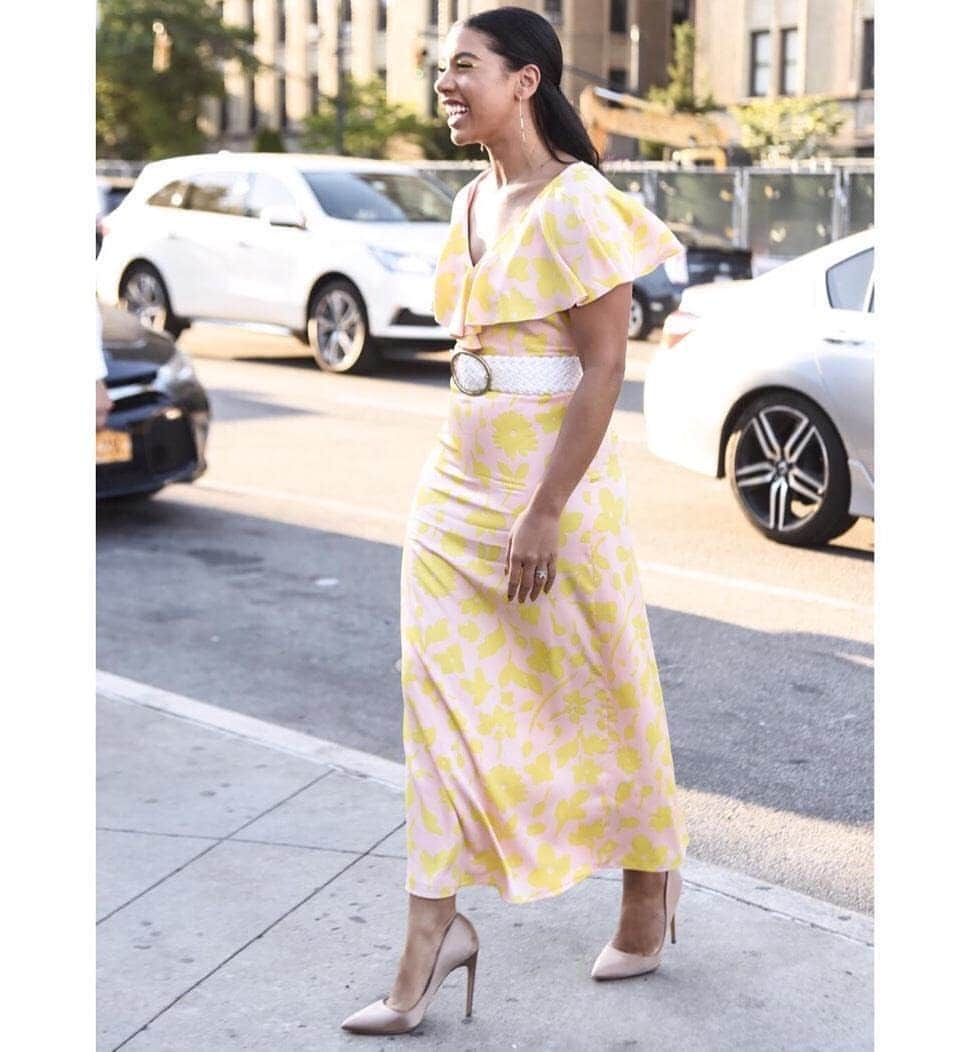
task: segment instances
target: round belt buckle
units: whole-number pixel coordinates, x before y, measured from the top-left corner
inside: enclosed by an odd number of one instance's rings
[[[462,350],[454,353],[451,358],[451,371],[455,384],[461,392],[470,395],[481,395],[490,389],[491,381],[491,372],[481,356],[468,351]],[[479,375],[483,385],[477,385],[472,388],[465,387],[459,378],[456,362],[461,355],[473,361],[480,371]]]

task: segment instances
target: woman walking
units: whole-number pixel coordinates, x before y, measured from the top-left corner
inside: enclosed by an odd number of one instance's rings
[[[654,970],[675,914],[688,838],[679,805],[662,695],[628,516],[626,481],[617,434],[608,425],[624,376],[631,282],[682,248],[662,222],[609,183],[578,116],[560,90],[563,51],[549,22],[527,9],[506,7],[477,14],[450,28],[435,85],[456,145],[482,144],[491,165],[458,193],[435,275],[434,314],[456,340],[448,418],[424,467],[411,507],[400,579],[409,925],[391,993],[344,1019],[343,1028],[364,1033],[399,1033],[416,1028],[442,980],[455,968],[467,966],[469,1016],[479,944],[477,932],[455,905],[459,887],[492,884],[506,902],[522,903],[560,894],[602,868],[624,869],[617,930],[591,967],[594,978],[618,978]]]

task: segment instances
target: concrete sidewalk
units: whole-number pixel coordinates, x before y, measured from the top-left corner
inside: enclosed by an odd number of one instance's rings
[[[104,673],[98,673],[98,991],[98,1049],[214,1052],[243,1049],[290,1052],[348,1047],[381,1048],[412,1039],[431,1049],[649,1049],[692,1050],[865,1049],[873,1047],[873,941],[871,919],[696,860],[686,861],[684,893],[677,914],[677,944],[665,947],[661,969],[650,976],[600,984],[589,977],[590,964],[615,928],[622,872],[605,870],[557,897],[523,905],[506,905],[493,887],[464,887],[457,905],[474,923],[481,939],[473,1018],[463,1021],[465,970],[448,977],[416,1032],[388,1038],[349,1034],[339,1027],[344,1016],[389,991],[405,931],[403,772],[401,765]]]

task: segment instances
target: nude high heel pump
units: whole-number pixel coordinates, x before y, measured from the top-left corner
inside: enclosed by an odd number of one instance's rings
[[[609,979],[630,977],[654,971],[659,967],[661,953],[665,940],[665,929],[669,930],[672,943],[676,943],[675,912],[681,893],[683,883],[681,874],[677,868],[666,872],[664,896],[665,923],[662,942],[654,955],[643,955],[624,952],[613,946],[611,939],[601,951],[592,968],[591,975],[597,979]]]
[[[458,912],[452,918],[444,932],[438,946],[430,976],[422,994],[416,1003],[405,1011],[396,1010],[387,1004],[385,998],[375,1001],[347,1017],[341,1024],[342,1028],[356,1033],[371,1034],[396,1034],[410,1031],[419,1025],[429,1004],[444,980],[451,971],[461,967],[467,967],[467,982],[465,1018],[471,1017],[479,942],[475,928],[465,916]]]

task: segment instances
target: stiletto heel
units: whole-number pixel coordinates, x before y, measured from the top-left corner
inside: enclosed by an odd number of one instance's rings
[[[471,1017],[472,1011],[473,998],[477,959],[478,953],[475,951],[472,957],[469,958],[466,964],[467,970],[467,984],[465,1014],[465,1018]]]
[[[341,1025],[343,1029],[366,1034],[389,1034],[404,1033],[417,1027],[423,1019],[427,1008],[446,977],[457,968],[467,966],[467,996],[465,1018],[471,1015],[474,982],[479,946],[479,939],[473,925],[463,914],[456,913],[445,928],[437,949],[432,969],[422,994],[415,1004],[405,1011],[398,1010],[387,1004],[385,998],[375,1001],[347,1017]]]
[[[672,943],[676,943],[675,924],[676,909],[682,890],[682,878],[679,869],[666,871],[663,900],[666,921],[663,932],[663,939],[657,952],[651,955],[645,955],[630,953],[620,950],[609,941],[599,954],[591,970],[592,977],[599,979],[625,978],[654,971],[658,968],[667,930],[669,931]]]

